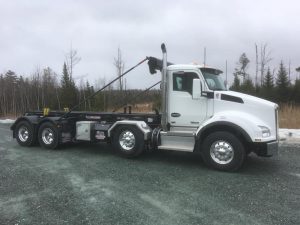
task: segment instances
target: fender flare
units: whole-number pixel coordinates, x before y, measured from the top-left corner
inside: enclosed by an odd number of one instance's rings
[[[21,121],[26,121],[33,125],[34,126],[38,124],[38,116],[22,116],[20,117],[11,125],[10,130],[14,131],[14,128],[15,130],[17,124]]]
[[[56,122],[60,117],[47,117],[40,119],[40,117],[36,115],[32,115],[34,116],[22,116],[17,119],[11,126],[10,128],[13,132],[13,136],[15,139],[15,129],[18,123],[22,121],[26,121],[32,126],[34,133],[34,135],[37,135],[38,130],[41,124],[45,122],[50,122],[55,124]]]
[[[58,123],[56,122],[59,121],[60,117],[46,117],[42,119],[38,122],[38,126],[39,126],[43,123],[46,122],[50,122],[54,124]]]
[[[36,126],[36,131],[37,133],[39,129],[42,124],[48,122],[52,123],[53,125],[57,126],[58,130],[60,126],[58,125],[61,123],[58,123],[60,118],[61,117],[44,117],[46,118],[41,119]]]
[[[152,131],[150,127],[143,121],[125,120],[121,120],[123,121],[118,121],[111,126],[108,130],[107,133],[108,133],[108,137],[111,137],[114,129],[120,126],[120,125],[124,125],[135,126],[142,132],[144,136],[144,140],[149,140],[151,132]]]
[[[217,121],[210,123],[206,125],[196,132],[196,140],[202,141],[201,140],[202,135],[206,132],[206,131],[215,127],[220,127],[224,126],[234,130],[241,134],[245,139],[248,142],[252,142],[252,140],[248,133],[242,128],[239,126],[231,122],[223,121]]]
[[[11,125],[10,130],[14,131],[13,132],[13,138],[15,138],[15,129],[18,123],[22,121],[26,121],[27,122],[31,125],[33,129],[34,134],[35,136],[37,131],[36,129],[38,122],[39,117],[37,116],[22,116],[20,117]]]

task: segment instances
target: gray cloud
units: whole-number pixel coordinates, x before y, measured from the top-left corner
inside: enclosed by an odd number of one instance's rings
[[[267,43],[272,53],[273,59],[269,67],[278,67],[280,60],[284,60],[287,66],[290,59],[293,76],[295,76],[294,68],[300,66],[299,46],[300,22],[298,14],[300,7],[300,3],[295,0],[288,0],[284,2],[278,0],[244,1],[231,0],[225,1],[217,0],[203,1],[160,1],[156,0],[148,1],[127,0],[121,1],[85,1],[81,0],[65,1],[8,1],[0,0],[0,72],[10,69],[15,71],[19,74],[31,74],[37,66],[42,67],[49,66],[58,73],[61,73],[65,54],[69,49],[71,45],[77,50],[82,59],[75,69],[75,74],[79,77],[88,73],[87,79],[91,82],[103,76],[109,81],[114,75],[113,59],[117,52],[117,48],[121,47],[127,68],[146,56],[152,55],[160,57],[160,45],[162,41],[167,44],[169,60],[178,63],[203,62],[203,47],[207,48],[207,63],[225,70],[225,60],[229,61],[228,66],[229,77],[232,77],[232,72],[241,53],[245,52],[251,60],[249,70],[253,75],[255,57],[254,44]],[[154,81],[159,79],[158,75],[150,76],[145,65],[127,77],[129,87],[142,88],[151,85]]]

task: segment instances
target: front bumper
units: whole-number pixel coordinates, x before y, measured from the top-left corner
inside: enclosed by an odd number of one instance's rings
[[[278,155],[279,148],[278,147],[278,141],[271,141],[273,142],[261,143],[256,143],[254,152],[259,156],[267,157],[276,156]]]
[[[277,156],[278,154],[279,149],[278,148],[278,141],[274,141],[274,142],[267,143],[267,151],[266,149],[267,153],[267,156]]]

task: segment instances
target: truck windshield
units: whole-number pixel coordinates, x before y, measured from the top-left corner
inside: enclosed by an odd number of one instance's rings
[[[226,90],[226,88],[223,80],[221,76],[219,75],[223,73],[223,72],[219,70],[210,68],[200,68],[200,70],[202,73],[208,86],[210,90]]]

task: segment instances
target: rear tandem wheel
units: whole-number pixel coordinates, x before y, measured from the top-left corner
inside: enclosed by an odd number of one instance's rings
[[[33,126],[27,121],[24,120],[17,123],[15,131],[15,136],[19,145],[24,146],[28,146],[26,147],[33,146],[36,142],[36,135],[35,135]]]
[[[57,127],[53,123],[49,122],[42,123],[38,131],[38,140],[41,146],[48,149],[56,149],[59,145],[60,142],[59,137],[59,131]]]

